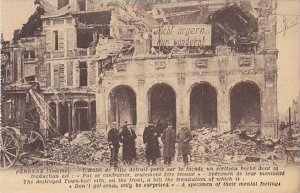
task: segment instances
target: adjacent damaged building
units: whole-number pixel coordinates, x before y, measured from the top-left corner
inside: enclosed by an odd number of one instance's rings
[[[236,129],[248,130],[252,132],[260,130],[264,136],[273,137],[277,136],[277,75],[276,24],[276,0],[242,1],[228,1],[146,2],[131,1],[102,3],[96,0],[58,0],[56,7],[43,0],[36,0],[37,10],[20,31],[16,31],[13,42],[2,42],[2,76],[3,93],[2,110],[3,120],[9,120],[14,109],[12,103],[17,96],[16,91],[21,89],[20,98],[25,120],[29,117],[27,105],[32,107],[34,117],[38,116],[38,126],[44,135],[48,136],[54,133],[76,132],[94,129],[106,129],[112,121],[116,121],[121,125],[126,121],[135,125],[138,132],[144,128],[148,121],[156,122],[166,122],[170,125],[178,126],[184,124],[192,129],[217,127],[220,133]]]

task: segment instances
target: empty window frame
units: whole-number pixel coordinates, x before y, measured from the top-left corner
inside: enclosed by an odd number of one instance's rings
[[[58,65],[54,65],[53,71],[54,87],[57,88],[61,88],[65,86],[65,71],[64,64],[60,64]]]
[[[24,59],[26,60],[35,59],[35,52],[33,51],[25,51],[23,54]]]
[[[79,86],[87,86],[88,78],[87,63],[85,62],[80,62],[79,65]]]
[[[54,50],[58,50],[58,45],[59,43],[58,40],[59,42],[58,37],[58,31],[53,31],[53,38]]]

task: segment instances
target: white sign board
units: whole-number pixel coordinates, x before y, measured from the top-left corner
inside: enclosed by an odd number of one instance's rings
[[[182,47],[180,46],[187,47],[197,47],[210,46],[211,44],[211,25],[205,24],[188,24],[186,25],[171,25],[161,26],[153,29],[152,32],[152,46],[175,46]]]

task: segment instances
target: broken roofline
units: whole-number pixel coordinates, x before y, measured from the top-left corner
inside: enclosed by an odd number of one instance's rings
[[[50,15],[45,15],[41,17],[43,19],[59,17],[63,16],[72,15],[77,15],[87,13],[93,13],[110,11],[114,10],[117,6],[123,9],[126,9],[126,5],[125,5],[120,2],[107,2],[106,5],[106,7],[100,7],[97,9],[87,10],[81,11],[77,10],[74,8],[74,4],[69,4],[63,7],[52,14]],[[94,2],[92,3],[96,5],[100,3]],[[69,6],[67,9],[65,8],[68,6]],[[105,3],[101,3],[99,4],[103,4]],[[65,9],[67,10],[62,10]]]
[[[226,0],[206,0],[202,1],[193,1],[179,2],[167,3],[155,4],[154,3],[153,8],[164,9],[180,7],[184,7],[199,6],[206,6],[211,5],[220,6],[224,6],[225,4],[229,5],[235,3],[227,3]]]
[[[104,10],[95,10],[79,11],[70,11],[72,12],[57,15],[53,15],[43,16],[40,18],[45,19],[50,19],[60,17],[69,17],[73,15],[77,15],[86,14],[93,13],[108,12],[114,10],[114,8],[108,8]]]

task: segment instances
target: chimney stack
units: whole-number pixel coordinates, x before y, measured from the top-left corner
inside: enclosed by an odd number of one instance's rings
[[[58,0],[57,8],[58,10],[62,8],[63,7],[64,7],[69,4],[69,0]]]

